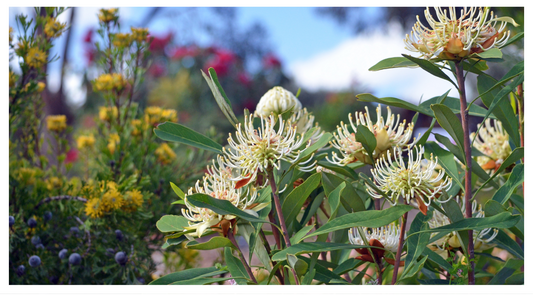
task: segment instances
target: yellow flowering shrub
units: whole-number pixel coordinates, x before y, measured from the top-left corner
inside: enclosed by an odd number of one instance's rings
[[[64,115],[50,115],[46,117],[47,127],[49,131],[61,132],[66,129],[67,125],[66,124],[66,116]]]

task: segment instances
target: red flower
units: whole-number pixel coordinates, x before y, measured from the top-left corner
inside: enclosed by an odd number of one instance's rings
[[[248,74],[249,73],[244,72],[240,72],[238,75],[238,81],[246,87],[249,87],[251,84],[252,80]]]
[[[179,60],[183,58],[188,56],[193,57],[197,55],[198,50],[195,46],[191,46],[189,47],[185,46],[183,47],[179,47],[175,49],[172,55],[172,58],[175,59]]]
[[[66,156],[65,163],[72,163],[76,161],[78,157],[78,151],[74,149],[70,149],[67,153]]]
[[[166,74],[166,67],[160,63],[154,63],[148,70],[148,71],[152,76],[156,77],[160,77]]]
[[[206,62],[205,66],[206,70],[210,68],[214,68],[218,76],[227,74],[231,66],[235,60],[235,55],[231,52],[226,50],[220,49],[215,49],[215,54]]]
[[[171,40],[173,35],[170,31],[166,36],[161,38],[159,37],[153,36],[149,36],[147,40],[151,41],[149,47],[150,51],[163,51],[164,49],[168,44]]]
[[[92,36],[94,32],[93,29],[89,29],[85,34],[84,39],[83,39],[85,43],[91,43],[92,39]]]
[[[281,67],[281,63],[280,61],[275,55],[271,54],[267,54],[263,59],[263,63],[264,67],[268,69],[272,68],[276,68]]]

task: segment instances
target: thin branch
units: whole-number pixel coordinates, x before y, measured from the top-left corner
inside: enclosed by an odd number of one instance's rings
[[[72,196],[66,195],[63,195],[59,196],[49,197],[42,200],[35,206],[35,209],[39,208],[42,204],[47,203],[52,201],[65,200],[75,200],[83,202],[87,202],[87,199],[86,199],[82,197]]]
[[[252,272],[250,267],[244,257],[241,250],[240,249],[237,242],[236,242],[233,231],[234,231],[233,228],[232,230],[228,232],[228,237],[230,240],[235,246],[237,250],[238,255],[240,260],[243,264],[247,273],[252,281],[257,284],[257,281],[254,276]]]
[[[398,271],[400,263],[401,256],[404,240],[407,221],[408,213],[407,211],[403,216],[402,221],[400,236],[400,238],[396,255],[393,273],[392,282],[391,280],[391,285],[395,285],[397,280]]]

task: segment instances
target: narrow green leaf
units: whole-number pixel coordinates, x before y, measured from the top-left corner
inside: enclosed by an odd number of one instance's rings
[[[414,275],[414,268],[418,272],[423,264],[422,260],[417,262],[417,258],[422,254],[428,243],[430,237],[430,233],[423,233],[421,234],[413,235],[406,240],[407,250],[407,255],[405,258],[405,271],[401,274],[400,280]],[[429,229],[428,222],[432,216],[432,211],[428,211],[427,216],[420,212],[416,216],[414,220],[412,221],[408,235],[419,231],[423,229]],[[425,262],[425,258],[423,261]]]
[[[451,200],[447,202],[442,205],[444,210],[445,210],[446,214],[451,221],[452,223],[457,222],[459,222],[465,219],[461,208],[455,199],[451,199]],[[458,234],[459,241],[462,248],[464,250],[468,249],[468,232],[463,230],[457,232]]]
[[[364,211],[366,208],[363,201],[359,195],[351,184],[347,184],[345,188],[341,193],[341,202],[345,208],[349,212],[355,212]],[[327,173],[322,173],[322,181],[324,189],[326,195],[330,195],[334,189],[338,187],[341,183],[345,182],[345,180],[335,175]]]
[[[339,275],[342,275],[346,273],[363,264],[365,262],[354,258],[349,258],[341,263],[338,267],[333,270],[333,272]]]
[[[517,270],[524,265],[524,261],[519,259],[511,259],[506,262],[506,263],[503,268],[501,268],[497,274],[486,284],[491,285],[500,285],[505,284],[505,281]]]
[[[338,186],[327,196],[329,205],[330,205],[330,217],[328,221],[330,221],[337,216],[338,208],[340,204],[341,195],[343,191],[346,186],[346,182],[343,182]]]
[[[462,180],[459,176],[456,162],[452,153],[441,148],[437,143],[433,142],[428,142],[424,145],[425,151],[425,156],[427,159],[429,155],[432,154],[438,158],[438,162],[444,169],[447,174],[464,190],[464,188],[462,184]]]
[[[237,208],[228,200],[223,200],[217,199],[205,194],[199,193],[187,196],[187,201],[191,204],[197,207],[203,208],[207,208],[212,210],[216,213],[222,215],[234,215],[243,219],[253,222],[265,223],[269,223]]]
[[[387,58],[383,60],[382,60],[370,68],[369,67],[369,71],[377,71],[387,69],[397,68],[410,67],[417,67],[417,64],[404,57],[395,57],[391,58]]]
[[[237,127],[238,121],[232,109],[231,104],[220,84],[218,78],[214,69],[209,67],[208,71],[210,76],[208,76],[201,70],[202,75],[208,84],[212,92],[216,102],[219,107],[223,113],[229,121],[234,127]]]
[[[179,281],[188,280],[204,276],[204,275],[219,271],[216,267],[211,267],[207,268],[196,268],[180,271],[166,275],[153,281],[148,284],[150,285],[168,285]],[[222,274],[226,271],[221,271]]]
[[[377,144],[376,139],[374,135],[366,126],[362,125],[358,125],[357,127],[357,131],[355,135],[356,141],[361,143],[372,160],[374,160],[372,156]]]
[[[508,40],[505,45],[501,46],[500,49],[501,49],[517,41],[522,39],[524,36],[524,32],[520,32]]]
[[[225,247],[224,252],[224,258],[227,265],[227,267],[233,278],[240,278],[235,280],[236,281],[238,285],[247,285],[247,281],[249,277],[243,264],[239,259],[232,254],[232,248]]]
[[[181,234],[177,237],[173,238],[167,238],[165,242],[162,246],[162,249],[165,249],[173,245],[178,245],[187,240],[187,238],[182,234],[184,233],[179,233]]]
[[[347,282],[343,280],[340,276],[332,272],[332,271],[325,267],[320,264],[316,264],[314,269],[316,273],[315,274],[314,279],[324,283],[329,283],[335,281],[339,281],[336,283],[343,284],[347,284]],[[297,258],[301,259],[310,265],[311,259],[306,257],[300,256]],[[321,262],[323,261],[319,261],[317,262]]]
[[[448,262],[435,252],[430,249],[427,247],[425,247],[423,252],[422,255],[428,256],[428,260],[432,261],[449,272],[452,270],[452,267],[449,262]]]
[[[290,238],[291,245],[294,245],[300,243],[304,236],[308,234],[311,229],[313,229],[315,225],[313,224],[314,225],[309,225],[304,227],[301,229]]]
[[[396,205],[396,206],[388,208],[384,210],[371,210],[352,213],[336,218],[324,225],[311,234],[305,237],[305,238],[319,235],[320,234],[353,227],[364,227],[377,228],[388,224],[400,218],[405,213],[414,208],[407,205]]]
[[[368,102],[375,102],[391,106],[397,107],[414,111],[430,116],[432,116],[432,113],[431,115],[427,114],[427,110],[423,110],[421,109],[417,106],[413,104],[396,98],[390,97],[378,98],[372,95],[373,94],[371,94],[365,93],[356,95],[359,101]]]
[[[505,284],[508,285],[524,285],[524,273],[518,273],[512,275],[505,280]]]
[[[419,260],[414,262],[413,263],[410,267],[406,268],[404,272],[402,274],[400,278],[400,281],[414,276],[418,274],[424,265],[424,264],[428,258],[427,254],[426,256],[425,256]]]
[[[508,180],[505,183],[494,195],[492,199],[503,204],[505,204],[514,192],[514,190],[524,182],[524,164],[517,164],[513,169]]]
[[[168,141],[181,143],[189,145],[194,147],[211,151],[217,153],[222,153],[222,146],[205,136],[187,127],[177,123],[167,122],[159,125],[154,130],[155,135],[163,140]]]
[[[521,159],[524,155],[524,149],[523,147],[519,147],[512,151],[512,152],[504,161],[495,173],[491,175],[489,179],[482,184],[482,185],[478,190],[478,191],[485,187],[488,182],[490,182],[503,171],[508,167],[513,164],[514,164]],[[494,187],[499,188],[499,185]]]
[[[294,245],[278,252],[272,256],[272,261],[280,261],[285,260],[287,255],[298,255],[306,253],[322,252],[326,252],[345,249],[350,249],[367,248],[370,246],[356,245],[340,243],[316,242],[303,242]]]
[[[408,55],[402,54],[404,57],[415,63],[421,67],[422,69],[431,74],[439,78],[446,80],[450,82],[457,88],[458,88],[455,82],[448,77],[441,69],[431,62],[424,59],[420,59],[412,57]]]
[[[297,187],[292,191],[289,194],[284,200],[282,206],[282,212],[288,227],[290,227],[297,216],[306,200],[313,191],[319,186],[321,179],[321,173],[315,173],[304,181],[301,185]]]
[[[473,57],[478,57],[485,60],[496,59],[500,59],[504,56],[503,55],[500,49],[496,48],[492,48],[488,50],[483,52],[474,54]]]
[[[326,132],[321,137],[318,141],[314,143],[306,149],[301,153],[299,159],[303,159],[315,152],[319,149],[322,148],[328,144],[329,142],[333,137],[332,133]]]
[[[227,247],[236,248],[230,240],[224,237],[220,236],[214,236],[216,237],[212,237],[209,241],[202,243],[200,243],[196,241],[191,241],[187,243],[186,248],[190,249],[201,250],[210,250],[219,248],[223,247]]]
[[[188,225],[188,221],[185,217],[176,215],[167,215],[163,216],[157,221],[156,226],[161,232],[174,232],[183,231],[185,226],[186,228]]]
[[[181,198],[182,199],[186,198],[185,197],[185,195],[183,191],[176,185],[172,182],[170,182],[171,187],[177,196]]]
[[[180,281],[172,283],[172,285],[209,285],[215,283],[225,282],[225,281],[233,279],[238,279],[233,277],[227,278],[228,277],[223,277],[221,278],[197,278],[188,280]]]
[[[451,109],[445,105],[441,104],[435,104],[430,106],[434,112],[435,116],[441,127],[445,129],[459,146],[463,152],[464,150],[464,134],[461,123]]]
[[[505,250],[517,258],[522,259],[524,259],[524,251],[520,245],[513,239],[509,237],[509,235],[502,230],[500,230],[497,235],[490,243],[492,244],[496,244],[497,247]]]

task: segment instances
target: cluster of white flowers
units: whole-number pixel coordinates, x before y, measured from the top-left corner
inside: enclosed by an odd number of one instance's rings
[[[419,197],[424,204],[428,206],[434,198],[444,190],[449,190],[452,184],[450,179],[447,175],[442,182],[444,175],[444,170],[437,170],[437,174],[435,175],[436,168],[438,160],[431,155],[430,159],[423,162],[424,148],[421,146],[415,146],[415,149],[408,149],[408,160],[406,164],[401,155],[402,150],[396,147],[393,153],[388,151],[386,156],[384,156],[376,162],[375,168],[370,169],[377,187],[384,193],[390,192],[391,203],[395,205],[401,196],[407,203],[410,203],[411,199]],[[367,190],[372,197],[379,198],[384,197],[367,184]]]
[[[424,13],[430,28],[423,26],[418,17],[410,35],[407,35],[404,41],[408,50],[415,52],[421,53],[424,58],[429,59],[434,57],[438,58],[455,60],[463,58],[475,53],[480,53],[494,47],[498,48],[504,45],[510,37],[510,32],[505,30],[507,22],[496,17],[491,10],[489,15],[489,10],[477,7],[473,7],[467,10],[461,10],[461,14],[458,17],[454,7],[450,7],[448,11],[439,7],[435,8],[436,16],[436,20],[427,8]]]
[[[352,131],[349,130],[349,126],[341,122],[334,134],[335,139],[330,144],[341,152],[341,157],[334,152],[332,154],[332,159],[327,158],[331,163],[343,166],[352,162],[359,161],[368,164],[373,164],[373,159],[377,159],[393,147],[399,147],[403,149],[409,146],[407,144],[411,138],[414,124],[409,122],[406,129],[406,119],[401,124],[399,115],[395,116],[391,113],[391,109],[387,106],[387,112],[386,121],[381,114],[381,106],[376,107],[377,119],[376,124],[371,121],[369,112],[367,107],[365,107],[366,113],[360,112],[355,112],[355,124],[350,112],[349,119]],[[376,140],[376,147],[371,155],[368,155],[362,144],[355,139],[358,124],[365,126],[373,133]]]
[[[497,170],[503,162],[512,152],[509,142],[509,136],[505,131],[500,121],[496,120],[491,125],[491,120],[489,119],[485,122],[484,126],[478,125],[479,134],[474,138],[475,132],[470,135],[474,147],[486,155],[484,156],[479,156],[475,159],[481,167],[486,170]]]
[[[393,223],[389,224],[389,225],[377,228],[367,228],[365,227],[362,229],[367,241],[369,241],[372,239],[378,240],[383,246],[383,248],[387,250],[395,253],[397,250],[400,238],[401,233],[400,229],[400,225],[396,225]],[[357,228],[350,228],[348,235],[350,243],[356,245],[366,245],[360,234]]]
[[[474,245],[474,250],[484,250],[494,246],[489,243],[498,235],[498,229],[487,228],[480,231],[475,230],[473,231]],[[429,247],[433,250],[438,251],[444,251],[447,243],[451,248],[459,248],[460,244],[457,232],[452,232],[432,243]],[[438,228],[450,224],[451,222],[448,217],[438,211],[434,211],[432,218],[428,222],[430,228]],[[475,200],[472,203],[472,218],[481,218],[485,217],[484,211],[482,209],[481,205],[478,206]],[[466,204],[464,200],[464,194],[456,197],[457,202],[461,205],[462,213],[466,218]],[[433,232],[432,237],[438,234],[434,233]],[[441,256],[447,253],[442,252]]]
[[[279,86],[276,86],[263,95],[258,104],[255,112],[256,116],[261,117],[267,117],[271,115],[277,116],[287,111],[292,108],[292,112],[297,112],[302,109],[302,105],[300,101],[289,91]]]

